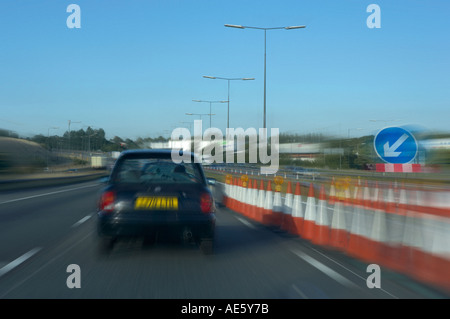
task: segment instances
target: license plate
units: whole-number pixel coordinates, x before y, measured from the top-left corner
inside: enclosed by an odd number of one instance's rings
[[[149,196],[148,196],[144,197],[137,197],[135,204],[135,209],[138,210],[178,210],[178,198],[176,197]]]

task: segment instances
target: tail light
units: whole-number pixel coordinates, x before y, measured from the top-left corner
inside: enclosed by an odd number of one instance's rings
[[[107,191],[102,194],[99,205],[99,209],[102,211],[108,212],[112,212],[114,210],[115,194],[115,193],[111,191]]]
[[[210,193],[203,193],[200,198],[200,203],[201,211],[204,213],[208,213],[213,212],[214,208],[214,201]]]

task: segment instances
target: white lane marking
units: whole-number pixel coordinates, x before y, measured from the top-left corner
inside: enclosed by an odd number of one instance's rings
[[[80,225],[86,221],[90,218],[91,218],[91,215],[88,215],[84,217],[80,220],[72,225],[71,227],[74,228]]]
[[[67,192],[80,189],[97,186],[100,184],[93,184],[91,185],[83,186],[69,189],[57,191],[52,192],[48,193],[41,194],[24,197],[16,199],[9,200],[1,202],[0,201],[0,205],[3,204],[20,201],[34,198],[52,195],[60,193]]]
[[[333,259],[329,257],[317,250],[312,247],[308,247],[324,257],[338,265],[361,279],[365,282],[366,282],[366,278],[363,277],[354,272],[338,262]],[[379,288],[379,289],[392,297],[396,299],[400,299],[398,297],[381,288]]]
[[[71,245],[71,246],[58,255],[47,262],[31,274],[22,280],[17,283],[11,288],[5,292],[1,295],[0,294],[0,299],[2,299],[12,291],[16,289],[22,285],[27,281],[34,276],[43,269],[61,257],[77,245],[83,241],[90,236],[94,232],[92,231],[85,236],[80,240]]]
[[[37,247],[24,254],[13,261],[6,265],[0,269],[0,277],[4,275],[31,257],[39,251],[42,249],[39,247]]]
[[[308,296],[307,296],[294,284],[292,284],[293,289],[304,299],[309,299]]]
[[[305,261],[324,273],[330,277],[343,285],[354,289],[359,287],[355,284],[335,271],[315,259],[304,253],[299,251],[300,250],[291,250],[292,252]]]
[[[236,219],[237,219],[242,223],[247,226],[253,229],[255,229],[255,226],[244,219],[240,217],[236,217]]]

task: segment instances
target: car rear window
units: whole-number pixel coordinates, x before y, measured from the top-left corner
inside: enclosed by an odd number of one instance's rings
[[[160,183],[203,183],[203,176],[200,171],[199,165],[194,163],[175,163],[170,159],[140,159],[131,158],[129,159],[125,159],[115,168],[114,177],[114,182],[117,184],[137,184]]]

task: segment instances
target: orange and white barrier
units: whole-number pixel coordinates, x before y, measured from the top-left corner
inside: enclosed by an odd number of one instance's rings
[[[331,205],[335,205],[334,204],[336,200],[336,196],[335,181],[334,177],[333,176],[332,181],[330,186],[329,197],[329,202],[327,202]]]
[[[349,232],[347,228],[346,215],[345,209],[348,209],[343,200],[336,200],[334,205],[331,223],[330,240],[329,245],[340,250],[345,250],[348,244]]]
[[[291,213],[293,223],[292,226],[291,232],[292,234],[301,236],[302,234],[303,222],[304,216],[302,199],[301,192],[301,187],[299,182],[296,183],[295,192],[293,198],[292,215]]]
[[[255,215],[255,220],[261,223],[262,223],[262,217],[264,213],[264,206],[266,194],[266,192],[264,188],[264,181],[262,180],[260,180],[260,186],[258,190],[258,194],[257,205]]]
[[[306,204],[302,200],[301,185],[297,180],[294,193],[289,180],[284,202],[279,191],[273,192],[270,179],[265,190],[264,180],[250,180],[247,187],[242,185],[241,179],[233,178],[226,187],[227,207],[265,225],[278,226],[283,230],[308,240],[315,244],[334,248],[369,263],[376,263],[407,275],[420,281],[442,288],[450,293],[450,190],[441,186],[400,185],[389,183],[365,182],[354,185],[354,195],[350,197],[339,187],[340,197],[336,197],[333,184],[334,178],[330,186],[327,201],[325,185],[321,185],[318,200],[314,195],[314,184],[310,183]],[[278,212],[282,218],[276,218]]]
[[[254,179],[252,184],[249,184],[249,186],[251,190],[250,196],[249,213],[249,218],[253,219],[251,220],[256,220],[257,199],[258,198],[257,181],[258,180]]]
[[[264,207],[263,210],[262,219],[262,223],[265,225],[271,225],[272,220],[273,200],[273,194],[271,186],[271,182],[269,179],[265,195]]]
[[[324,185],[322,185],[320,191],[318,203],[318,208],[316,214],[314,234],[312,241],[314,244],[321,245],[329,245],[330,239],[330,224],[328,216],[328,208],[326,198]]]
[[[293,199],[292,185],[291,181],[288,181],[287,189],[283,206],[283,210],[282,221],[280,226],[281,230],[288,232],[292,229],[293,225],[292,215]]]
[[[302,237],[306,239],[311,240],[314,238],[315,224],[316,216],[316,203],[314,195],[314,187],[312,183],[311,182],[309,189],[306,206],[304,218],[303,222]]]
[[[363,194],[364,190],[360,188],[357,193],[355,204],[353,208],[353,213],[348,243],[346,250],[347,253],[352,256],[363,260],[371,262],[370,249],[370,237],[372,229],[373,215],[373,211],[369,207],[364,204]]]
[[[271,224],[273,226],[280,227],[282,222],[283,216],[283,205],[281,197],[281,193],[279,189],[279,185],[277,185],[276,188],[273,199],[272,215]]]

